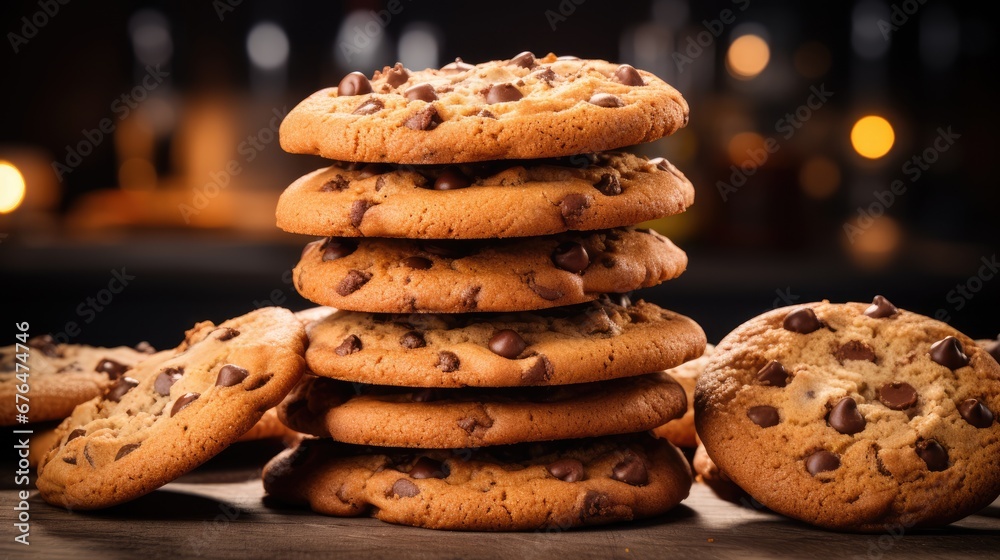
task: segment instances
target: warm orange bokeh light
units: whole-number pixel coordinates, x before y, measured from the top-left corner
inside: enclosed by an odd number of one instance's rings
[[[739,37],[733,41],[729,48],[726,59],[727,68],[734,77],[745,80],[753,78],[762,72],[766,67],[770,58],[769,46],[765,40],[758,35],[748,34]]]
[[[893,128],[885,118],[875,115],[868,115],[858,120],[853,127],[850,135],[852,146],[861,156],[871,159],[876,159],[885,155],[893,147],[895,136]]]
[[[19,207],[25,196],[26,188],[25,182],[23,177],[19,170],[12,164],[4,161],[0,161],[0,213],[10,213]]]

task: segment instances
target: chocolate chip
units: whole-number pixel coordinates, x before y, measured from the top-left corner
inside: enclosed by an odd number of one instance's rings
[[[949,465],[949,460],[947,451],[941,444],[934,440],[922,440],[917,442],[916,447],[916,453],[925,463],[929,471],[935,472],[947,469]]]
[[[845,343],[835,351],[835,357],[842,363],[848,360],[853,360],[868,361],[874,363],[876,362],[876,356],[874,350],[868,345],[860,341],[852,340]]]
[[[465,188],[471,185],[471,180],[455,168],[447,168],[442,173],[434,182],[433,187],[434,190],[453,190]]]
[[[426,347],[427,343],[423,335],[416,331],[409,331],[400,337],[400,343],[404,348],[413,349]]]
[[[629,452],[620,462],[613,467],[612,474],[613,479],[635,486],[642,486],[648,483],[648,473],[647,468],[643,460],[633,453]]]
[[[225,364],[219,371],[215,385],[221,387],[228,387],[240,384],[249,376],[248,370],[233,364]]]
[[[351,224],[356,228],[360,226],[363,220],[365,213],[376,204],[366,200],[357,200],[352,203],[349,215]]]
[[[227,341],[233,339],[241,334],[239,330],[233,328],[225,327],[221,327],[216,330],[221,330],[222,332],[217,338],[217,340],[222,341]]]
[[[342,258],[351,255],[358,247],[358,240],[349,238],[335,238],[331,237],[326,240],[321,247],[322,255],[321,260],[325,262]]]
[[[417,130],[433,130],[441,121],[436,108],[432,103],[422,108],[404,122],[404,126],[410,129]]]
[[[499,356],[511,359],[517,358],[525,349],[527,345],[521,336],[515,331],[508,329],[503,329],[495,333],[488,342],[488,346],[491,351]]]
[[[529,280],[529,286],[538,296],[547,301],[554,301],[563,297],[563,292],[557,289],[539,285],[535,283],[533,278]]]
[[[454,353],[447,351],[441,351],[438,356],[438,361],[437,368],[445,372],[452,372],[457,370],[460,365],[460,360]]]
[[[111,388],[105,396],[106,399],[115,402],[119,402],[124,395],[139,384],[139,381],[130,377],[121,377]]]
[[[118,378],[129,369],[129,367],[113,360],[106,358],[99,362],[95,369],[99,373],[104,373],[108,375],[109,379],[114,380]]]
[[[988,428],[993,424],[994,416],[991,410],[984,403],[974,397],[963,401],[958,407],[960,414],[968,423],[977,428]]]
[[[182,367],[170,367],[172,368],[167,368],[160,372],[154,382],[154,391],[161,396],[169,396],[171,387],[183,376],[184,371]]]
[[[559,61],[576,61],[581,60],[579,57],[570,55],[566,55],[557,57],[558,62]]]
[[[397,497],[406,498],[417,496],[420,492],[419,488],[411,481],[402,477],[394,483],[392,487],[392,494]]]
[[[370,115],[376,113],[384,108],[384,104],[380,99],[374,98],[370,98],[358,106],[352,113],[355,115]]]
[[[997,340],[989,341],[985,342],[987,343],[982,344],[982,348],[992,357],[1000,364],[1000,339]]]
[[[670,163],[665,158],[661,157],[658,157],[648,160],[648,164],[654,165],[658,169],[662,171],[666,171],[670,172],[672,167]]]
[[[533,364],[526,369],[522,371],[521,378],[521,383],[527,385],[537,385],[550,379],[553,373],[553,367],[545,355],[539,355]]]
[[[372,87],[369,81],[365,75],[359,72],[351,72],[344,77],[340,82],[338,86],[338,96],[351,96],[362,95],[372,93]]]
[[[134,443],[132,444],[127,444],[121,447],[117,453],[114,460],[117,461],[128,455],[141,447],[141,443]]]
[[[754,423],[763,428],[771,427],[776,425],[780,422],[779,413],[775,407],[764,405],[750,407],[747,411],[747,417]]]
[[[820,329],[823,325],[816,315],[812,308],[805,307],[801,307],[792,311],[784,318],[783,327],[787,330],[802,334],[808,334]]]
[[[812,454],[805,459],[805,465],[808,472],[814,476],[820,473],[835,470],[840,467],[840,460],[838,456],[826,450],[820,450]]]
[[[355,292],[366,284],[371,279],[372,274],[367,272],[363,272],[352,268],[345,277],[338,285],[336,291],[340,296],[345,297]]]
[[[477,419],[469,417],[461,419],[457,422],[457,425],[468,433],[472,434],[480,424]]]
[[[866,425],[866,421],[864,417],[860,412],[854,399],[850,397],[843,398],[834,405],[828,417],[828,422],[830,426],[840,433],[850,435],[863,431]]]
[[[590,205],[591,199],[584,195],[576,193],[572,193],[563,198],[559,204],[560,211],[563,221],[567,225],[571,225],[577,221],[583,213]]]
[[[588,267],[590,263],[590,259],[587,251],[582,244],[575,242],[563,242],[557,246],[551,257],[555,265],[559,268],[573,273],[578,274]]]
[[[359,179],[364,179],[383,174],[388,172],[392,169],[388,165],[377,163],[369,163],[359,170],[357,177]]]
[[[884,297],[880,295],[876,295],[873,299],[872,303],[864,312],[865,315],[871,318],[884,318],[892,316],[898,313],[898,309]]]
[[[508,61],[508,64],[530,69],[535,65],[536,56],[528,50],[520,53]]]
[[[773,360],[760,369],[757,375],[757,380],[763,385],[779,387],[786,387],[790,376],[780,362]]]
[[[86,430],[82,429],[74,429],[67,438],[66,443],[68,443],[74,439],[86,435]]]
[[[600,107],[609,108],[615,108],[624,106],[624,102],[617,96],[606,93],[596,93],[589,99],[589,103],[593,104]]]
[[[631,86],[644,86],[645,84],[641,76],[635,68],[627,64],[621,64],[616,70],[613,77],[620,83]]]
[[[335,350],[335,353],[339,356],[346,356],[358,352],[362,349],[362,344],[360,338],[355,335],[348,335]]]
[[[185,408],[200,397],[200,393],[189,392],[177,399],[171,409],[170,417],[172,417]]]
[[[414,391],[410,396],[410,400],[413,402],[430,402],[442,399],[441,391],[439,389],[431,388],[423,388]]]
[[[142,341],[136,345],[135,348],[136,351],[147,354],[152,354],[156,351],[154,347],[147,341]]]
[[[618,176],[608,173],[602,175],[598,183],[594,185],[597,190],[603,194],[608,196],[612,196],[620,194],[622,190]]]
[[[933,361],[952,370],[958,369],[969,364],[969,360],[960,341],[953,336],[948,336],[943,339],[932,344],[930,351],[930,356]]]
[[[893,410],[903,410],[912,406],[917,402],[918,396],[916,389],[908,383],[902,382],[892,382],[884,385],[877,390],[878,399],[889,408]]]
[[[552,463],[547,466],[547,470],[552,476],[565,482],[575,482],[583,479],[584,475],[584,466],[581,461],[569,458],[563,458]]]
[[[465,71],[473,69],[475,67],[473,65],[466,63],[459,57],[456,57],[455,61],[446,65],[441,68],[441,70],[446,71]]]
[[[496,117],[493,113],[488,110],[484,108],[480,110],[477,114],[477,116],[490,119],[496,119]]]
[[[408,71],[403,66],[400,62],[397,62],[394,67],[383,73],[388,84],[393,87],[396,88],[402,85],[408,81],[410,76]]]
[[[445,463],[430,458],[423,455],[415,462],[408,473],[411,478],[418,479],[436,478],[441,479],[445,478],[450,474],[450,470]]]
[[[334,178],[326,181],[320,188],[320,192],[340,192],[345,190],[348,188],[350,181],[341,175],[338,175]]]
[[[95,467],[95,463],[91,455],[89,450],[90,442],[89,442],[84,445],[83,454],[86,460],[87,460],[91,467]]]
[[[402,261],[403,265],[409,268],[419,270],[426,270],[431,268],[433,264],[431,260],[423,257],[415,256],[411,256]]]
[[[433,86],[428,83],[420,83],[412,86],[406,89],[403,94],[408,100],[417,100],[424,101],[429,103],[438,99],[438,97]]]
[[[63,461],[68,464],[75,465],[77,464],[77,460],[76,457],[63,457]]]
[[[553,81],[557,78],[555,72],[550,67],[546,66],[532,72],[531,75],[532,76],[539,80],[546,82],[547,85],[551,86]]]
[[[48,334],[37,336],[28,340],[27,345],[32,348],[40,350],[45,355],[49,357],[62,357],[62,353],[54,338]]]
[[[515,85],[508,83],[492,85],[486,95],[486,103],[491,104],[521,100],[523,96]]]

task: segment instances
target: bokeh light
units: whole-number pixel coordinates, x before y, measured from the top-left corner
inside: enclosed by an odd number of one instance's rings
[[[854,220],[854,225],[860,229],[850,240],[846,241],[849,253],[854,261],[861,266],[868,268],[882,268],[889,264],[899,249],[903,235],[902,228],[896,220],[885,215],[864,220]],[[848,239],[846,235],[844,239]]]
[[[0,213],[10,213],[19,207],[25,196],[26,188],[24,178],[18,169],[13,165],[4,161],[0,161]]]
[[[854,125],[850,134],[851,143],[857,153],[866,158],[877,159],[885,155],[892,148],[895,138],[893,127],[885,118],[875,115],[868,115],[858,120]]]
[[[287,36],[281,27],[271,22],[261,22],[253,27],[247,37],[246,46],[249,58],[254,65],[265,70],[273,70],[281,67],[286,63],[289,53],[289,42]]]
[[[807,160],[800,169],[799,176],[799,183],[804,193],[811,198],[824,199],[835,193],[840,183],[841,177],[840,169],[834,161],[824,156],[815,156]]]
[[[764,149],[765,141],[760,134],[753,132],[743,132],[735,135],[731,138],[727,146],[727,153],[731,163],[735,165],[740,165],[748,161],[753,161],[750,156],[751,153],[758,153]]]
[[[770,59],[770,52],[768,44],[762,37],[752,34],[747,34],[739,37],[733,41],[729,48],[726,59],[726,64],[730,74],[739,79],[750,79],[760,74],[766,67]]]

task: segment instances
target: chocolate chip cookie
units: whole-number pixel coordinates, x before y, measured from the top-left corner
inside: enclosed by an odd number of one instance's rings
[[[707,344],[704,354],[700,357],[668,370],[667,373],[684,388],[688,401],[688,410],[683,416],[658,427],[653,430],[654,435],[668,440],[676,446],[687,448],[693,448],[698,446],[698,442],[694,419],[694,410],[693,405],[695,388],[698,377],[703,373],[714,350],[714,346]]]
[[[322,514],[344,517],[370,515],[386,522],[436,529],[498,531],[550,529],[556,531],[577,527],[638,519],[665,513],[689,495],[691,472],[682,454],[667,442],[645,434],[475,449],[421,450],[359,447],[336,443],[326,439],[306,439],[296,448],[281,453],[264,468],[264,488],[271,497],[290,504],[306,506]]]
[[[991,356],[1000,364],[1000,335],[996,339],[990,340],[977,340],[976,342]]]
[[[501,240],[445,240],[427,241],[374,238],[329,238],[308,244],[294,270],[294,284],[302,296],[318,304],[356,311],[399,313],[427,312],[446,313],[477,311],[522,311],[569,305],[593,300],[603,293],[620,293],[655,285],[680,275],[686,267],[687,256],[667,238],[651,230],[620,228],[586,233],[570,232],[551,236]]]
[[[447,164],[489,160],[555,157],[610,150],[654,140],[669,134],[688,123],[688,106],[678,91],[649,72],[609,62],[548,55],[541,59],[526,52],[512,59],[470,65],[458,60],[439,69],[412,71],[398,64],[375,74],[371,80],[357,71],[347,75],[336,88],[320,89],[293,109],[279,127],[281,147],[290,152],[320,155],[327,158],[346,161],[419,164]]]
[[[311,173],[294,182],[280,197],[277,212],[277,225],[288,232],[334,237],[475,238],[500,238],[545,235],[572,230],[592,230],[625,226],[682,212],[694,201],[694,188],[675,167],[661,157],[651,160],[625,153],[601,153],[550,160],[499,161],[453,166],[413,166],[341,163]],[[497,209],[487,220],[482,212]]]
[[[370,384],[434,387],[552,385],[579,383],[631,376],[666,369],[700,354],[706,342],[701,328],[688,318],[643,301],[632,303],[625,297],[602,297],[595,302],[534,312],[462,314],[414,314],[392,315],[339,311],[312,326],[306,358],[311,371],[321,376]]]
[[[761,503],[778,512],[823,527],[867,532],[948,524],[986,506],[1000,494],[1000,473],[995,464],[1000,452],[1000,427],[994,419],[1000,408],[1000,365],[965,335],[943,323],[897,308],[881,295],[871,304],[822,302],[774,310],[742,324],[721,342],[695,390],[696,427],[709,455],[730,478]]]
[[[543,387],[438,389],[397,387],[355,384],[306,375],[278,408],[279,416],[291,429],[316,436],[330,436],[339,441],[364,445],[435,448],[472,447],[606,435],[648,430],[684,414],[687,404],[683,389],[665,373],[652,374],[594,383]]]
[[[0,427],[17,424],[17,414],[15,398],[18,386],[24,383],[25,375],[30,389],[26,394],[30,410],[28,416],[31,422],[39,422],[64,419],[78,405],[100,395],[136,364],[149,357],[152,348],[144,343],[136,349],[128,347],[105,348],[82,345],[58,344],[48,335],[30,338],[27,350],[13,346],[0,348]],[[26,364],[19,361],[16,355],[28,355]]]
[[[136,366],[136,377],[122,376],[104,397],[81,405],[60,426],[56,446],[46,455],[38,469],[37,487],[46,502],[72,509],[95,509],[119,504],[150,492],[205,462],[246,432],[295,385],[304,367],[305,334],[301,324],[290,311],[278,308],[263,308],[216,326],[206,321],[189,330],[184,342],[162,360],[159,355]]]

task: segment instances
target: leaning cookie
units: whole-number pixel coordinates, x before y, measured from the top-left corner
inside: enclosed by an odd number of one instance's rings
[[[316,303],[347,310],[390,313],[411,312],[453,313],[475,311],[523,311],[569,305],[593,300],[605,293],[621,293],[655,285],[680,275],[687,266],[686,254],[665,237],[653,231],[621,228],[591,232],[570,232],[550,236],[486,241],[474,240],[428,241],[375,238],[332,238],[308,244],[294,270],[294,284],[302,296]]]
[[[32,422],[59,420],[68,416],[76,406],[102,394],[127,370],[148,357],[153,348],[143,342],[137,349],[126,347],[105,348],[71,344],[58,344],[48,335],[29,339],[27,349],[12,346],[0,348],[0,427],[17,424],[17,405],[28,403],[30,412],[26,416]],[[16,401],[17,388],[26,383],[31,390],[20,395],[30,400]],[[26,363],[20,362],[17,356],[28,356]]]
[[[1000,335],[996,339],[990,340],[977,340],[976,342],[991,356],[1000,364]]]
[[[429,239],[460,238],[498,238],[546,235],[572,230],[593,230],[625,226],[682,212],[694,202],[694,190],[689,181],[663,157],[651,160],[625,153],[601,153],[554,160],[501,161],[446,167],[339,164],[310,173],[294,182],[280,197],[276,214],[278,226],[289,232],[332,237],[395,237]],[[484,219],[483,209],[503,209]]]
[[[291,389],[304,369],[305,334],[301,324],[290,311],[278,308],[263,308],[217,326],[205,322],[188,331],[185,341],[175,351],[162,353],[136,366],[136,377],[122,376],[103,399],[96,399],[78,407],[59,427],[58,445],[45,456],[38,468],[37,488],[48,503],[72,509],[95,509],[119,504],[150,492],[203,463],[244,434]]]
[[[698,446],[697,434],[695,428],[693,403],[694,399],[694,391],[698,377],[703,373],[714,350],[714,346],[708,344],[702,356],[668,370],[667,373],[683,387],[686,393],[688,401],[688,410],[682,417],[671,421],[654,429],[652,434],[668,440],[678,447],[693,448]]]
[[[722,472],[707,453],[703,444],[699,444],[696,449],[691,463],[695,474],[695,480],[706,485],[719,497],[727,501],[744,505],[759,505],[745,492]]]
[[[440,450],[418,450],[356,447],[325,440],[305,439],[297,448],[280,453],[263,469],[264,488],[272,498],[294,505],[307,506],[321,514],[345,517],[370,515],[386,522],[436,529],[492,531],[563,530],[575,527],[641,519],[665,513],[687,497],[691,484],[690,470],[682,454],[667,442],[644,434],[476,449]]]
[[[306,375],[278,408],[280,418],[294,430],[318,436],[329,436],[339,441],[363,445],[428,448],[460,448],[586,437],[645,431],[684,414],[687,404],[683,389],[665,373],[654,373],[640,376],[594,383],[541,387],[438,389],[423,389],[355,384]]]
[[[473,66],[458,60],[439,69],[411,71],[398,64],[375,74],[371,81],[359,72],[350,73],[337,87],[320,90],[297,105],[280,124],[281,148],[293,153],[306,153],[344,161],[419,164],[446,164],[503,159],[524,159],[565,156],[610,150],[655,140],[671,133],[688,123],[688,105],[678,91],[651,73],[608,62],[550,55],[539,59],[525,52],[509,60],[493,61]]]
[[[939,526],[958,520],[990,504],[1000,493],[1000,472],[995,465],[1000,452],[1000,428],[994,415],[1000,408],[1000,365],[966,336],[946,324],[897,308],[879,295],[872,304],[823,302],[773,310],[734,329],[720,344],[696,388],[695,402],[697,430],[709,455],[726,475],[762,504],[778,512],[825,528],[870,532],[901,528]]]
[[[527,385],[558,385],[607,380],[666,369],[700,354],[706,342],[702,328],[688,318],[643,301],[631,303],[627,297],[604,297],[591,303],[534,312],[491,314],[401,314],[391,315],[338,311],[312,326],[307,359],[310,370],[320,376],[361,383],[421,387],[497,387]]]

